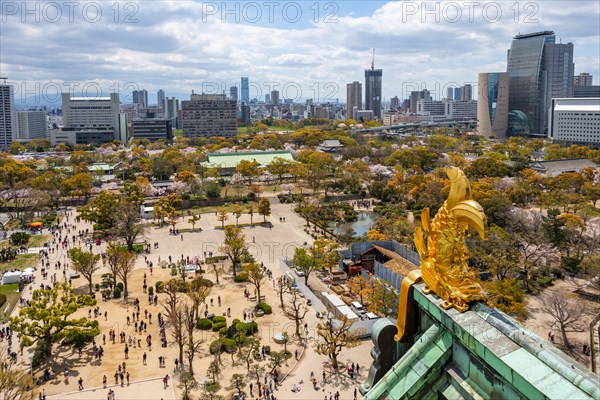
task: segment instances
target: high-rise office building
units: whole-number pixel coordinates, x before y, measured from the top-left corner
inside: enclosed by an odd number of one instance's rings
[[[509,78],[509,119],[508,134],[543,134],[547,132],[547,123],[548,111],[552,98],[572,97],[574,68],[573,59],[573,43],[556,44],[554,31],[545,31],[514,36],[508,55],[508,64],[507,71]]]
[[[85,98],[87,97],[73,97],[68,93],[62,93],[63,130],[61,131],[74,133],[75,144],[106,143],[115,140],[122,140],[121,130],[120,109],[119,97],[117,93],[111,93],[109,97]]]
[[[238,99],[238,87],[236,86],[231,86],[230,89],[230,99],[233,100],[237,101]]]
[[[461,99],[462,92],[462,88],[458,87],[456,88],[454,88],[454,100],[456,101],[460,101]]]
[[[447,89],[446,98],[450,100],[452,100],[454,97],[454,88],[452,87],[448,87]]]
[[[165,96],[165,92],[161,89],[160,88],[157,92],[157,107],[159,108],[163,108],[164,104]]]
[[[138,105],[138,109],[139,108],[143,109],[148,108],[148,94],[147,90],[143,89],[139,90],[137,90],[133,91],[132,96],[132,101],[133,103]]]
[[[593,76],[588,73],[584,72],[583,72],[578,75],[574,77],[574,85],[577,86],[593,86]]]
[[[478,81],[478,105],[477,109],[478,129],[478,134],[489,138],[494,137],[500,139],[505,139],[508,126],[508,106],[509,82],[507,73],[502,72],[500,73],[480,73]]]
[[[354,82],[347,84],[347,98],[346,105],[347,119],[357,119],[354,107],[356,107],[356,110],[362,110],[362,85],[359,81],[354,81]]]
[[[398,97],[399,96],[395,96],[390,99],[390,108],[392,109],[396,109],[400,108],[400,101]]]
[[[271,92],[271,101],[273,105],[278,105],[280,100],[279,97],[279,91],[275,90],[274,90],[272,91]]]
[[[192,94],[189,101],[182,101],[182,125],[184,137],[198,137],[225,136],[229,137],[237,135],[236,101],[227,99],[225,95],[209,94]]]
[[[461,96],[460,101],[471,101],[473,100],[472,91],[472,85],[470,84],[466,84],[462,86],[461,91]]]
[[[382,83],[382,69],[374,69],[373,65],[370,69],[365,70],[365,109],[372,110],[375,118],[381,119]]]
[[[249,89],[249,82],[248,77],[242,77],[241,80],[241,99],[242,103],[249,104],[250,100]]]
[[[132,121],[132,129],[133,139],[139,139],[141,140],[146,139],[151,142],[155,142],[162,139],[166,140],[167,142],[171,142],[173,138],[172,127],[172,120],[168,119],[162,119],[140,119]]]
[[[268,94],[265,94],[265,103],[270,104],[271,102],[271,98],[270,94],[266,93]]]
[[[14,94],[12,85],[0,84],[0,151],[8,151],[12,142],[16,135],[16,130],[17,126],[14,102]]]
[[[417,104],[419,100],[432,101],[432,98],[429,90],[425,89],[421,91],[412,91],[410,97],[410,111],[413,115],[417,113]]]
[[[47,135],[47,117],[45,111],[17,111],[17,129],[16,140],[23,140],[25,141],[35,139],[46,139]]]

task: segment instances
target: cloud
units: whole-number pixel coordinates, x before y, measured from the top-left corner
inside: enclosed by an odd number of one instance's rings
[[[61,85],[66,81],[93,82],[127,92],[134,85],[152,92],[162,87],[168,96],[215,87],[225,90],[239,82],[240,76],[248,76],[258,97],[274,88],[301,88],[301,97],[321,100],[334,91],[334,96],[345,102],[345,83],[364,80],[364,70],[371,66],[372,48],[376,48],[375,66],[383,69],[384,97],[403,96],[408,85],[419,85],[434,89],[450,83],[476,82],[478,72],[501,71],[506,69],[506,52],[515,34],[545,30],[556,30],[557,40],[575,43],[576,73],[586,70],[600,79],[600,6],[598,2],[572,1],[567,8],[559,1],[517,3],[507,2],[388,2],[371,12],[354,2],[338,2],[331,23],[324,23],[325,10],[321,9],[316,23],[310,5],[303,4],[303,20],[296,22],[281,17],[285,2],[281,3],[273,22],[269,23],[265,8],[260,22],[253,22],[242,11],[245,3],[227,3],[227,7],[238,10],[239,15],[221,15],[207,7],[219,3],[178,1],[132,2],[81,2],[71,22],[64,12],[59,22],[53,22],[41,11],[52,2],[39,2],[41,20],[36,23],[30,15],[22,22],[23,15],[6,7],[6,0],[1,7],[0,70],[13,82],[25,82],[29,86],[54,82]],[[95,20],[93,13],[81,13],[85,6],[91,11],[95,4],[101,8],[101,16]]]

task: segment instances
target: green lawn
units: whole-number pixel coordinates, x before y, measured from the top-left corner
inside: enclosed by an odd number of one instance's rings
[[[30,238],[27,246],[30,248],[33,247],[43,247],[44,243],[45,243],[52,238],[52,234],[44,234],[40,235],[38,234],[36,235],[32,235]]]
[[[5,285],[0,285],[0,293],[7,295],[7,300],[5,304],[1,307],[0,311],[0,315],[7,317],[11,313],[19,298],[18,288],[18,284],[17,283],[13,284]],[[4,310],[8,307],[6,315],[4,314]]]
[[[0,271],[4,271],[9,270],[16,269],[21,271],[29,267],[34,267],[37,263],[39,258],[39,254],[19,254],[16,259],[10,262],[0,263]]]

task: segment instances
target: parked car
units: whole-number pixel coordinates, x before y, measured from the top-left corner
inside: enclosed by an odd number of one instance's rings
[[[294,268],[295,273],[300,277],[305,276],[305,272],[301,269],[297,268]]]

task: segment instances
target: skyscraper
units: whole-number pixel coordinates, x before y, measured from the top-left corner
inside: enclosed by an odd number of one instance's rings
[[[249,104],[250,99],[249,90],[249,81],[247,77],[242,77],[241,80],[241,101],[246,104]]]
[[[500,139],[505,139],[508,125],[508,105],[509,83],[507,73],[502,72],[500,73],[480,73],[478,83],[477,117],[478,119],[478,134],[487,137],[494,137]]]
[[[109,97],[97,97],[93,98],[79,97],[71,97],[69,93],[62,93],[63,128],[62,131],[74,133],[75,143],[79,144],[102,143],[112,142],[114,140],[121,139],[120,109],[119,96],[117,93],[111,93]]]
[[[44,139],[47,137],[47,117],[45,111],[17,111],[17,132],[15,139],[21,140]]]
[[[578,75],[574,77],[574,85],[577,86],[593,86],[593,76],[588,73],[584,72],[583,72]]]
[[[461,100],[462,88],[458,87],[459,88],[454,88],[454,99],[455,101],[459,101]]]
[[[573,44],[555,44],[555,35],[553,31],[545,31],[514,36],[508,55],[508,64],[507,71],[509,78],[509,134],[542,134],[547,132],[547,121],[548,111],[552,97],[572,97],[574,68],[573,59]]]
[[[375,117],[380,119],[381,117],[382,84],[382,69],[374,69],[374,64],[370,69],[365,70],[365,109],[372,110]]]
[[[470,84],[465,84],[461,89],[461,96],[460,101],[472,101],[473,97],[472,96],[472,85]]]
[[[236,86],[231,86],[230,89],[230,99],[233,100],[237,101],[238,99],[238,87]]]
[[[347,111],[346,118],[349,119],[356,119],[356,116],[354,112],[354,107],[356,107],[356,110],[362,110],[362,85],[359,81],[354,81],[354,82],[347,84],[347,90],[346,113]]]
[[[429,102],[433,100],[430,94],[430,90],[425,89],[421,91],[412,91],[410,97],[410,111],[413,115],[417,113],[417,104],[419,100],[424,100]]]
[[[455,97],[453,95],[454,91],[454,88],[452,87],[448,87],[447,90],[446,98],[450,100],[451,100]]]
[[[163,108],[164,104],[165,94],[163,90],[161,89],[160,88],[157,92],[157,107],[159,108]]]
[[[16,116],[14,102],[14,94],[12,85],[0,84],[0,150],[4,151],[8,151],[12,142],[15,138],[16,134]]]
[[[229,137],[237,135],[236,101],[227,99],[225,95],[211,94],[192,94],[189,101],[182,101],[183,137],[198,137],[224,136]]]
[[[279,103],[279,91],[275,90],[271,91],[271,101],[273,105],[278,105]]]
[[[132,96],[132,101],[133,103],[138,105],[138,109],[143,109],[148,108],[148,94],[147,90],[143,89],[139,90],[137,90],[133,91]]]

